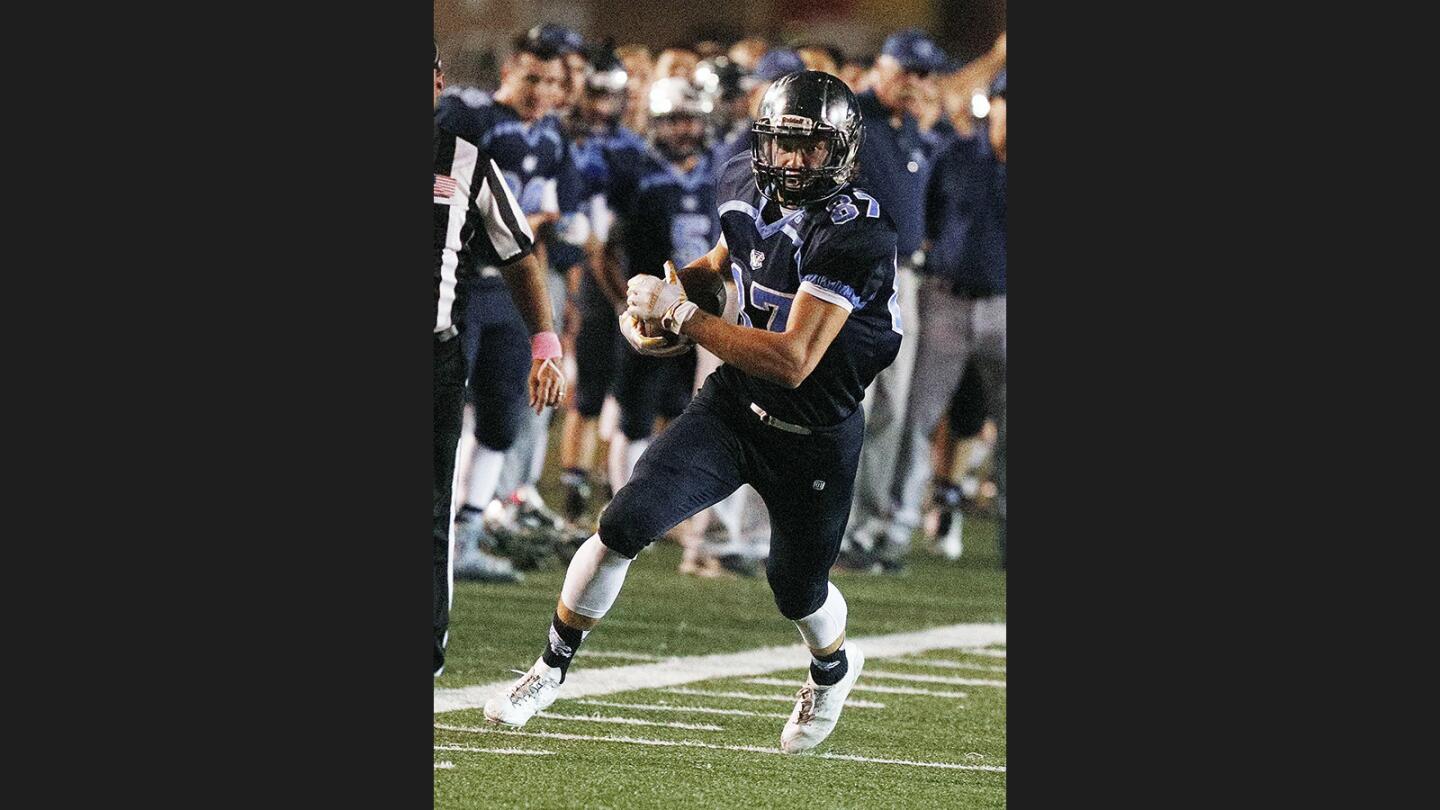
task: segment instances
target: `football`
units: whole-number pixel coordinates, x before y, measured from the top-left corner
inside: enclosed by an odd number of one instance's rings
[[[727,291],[719,274],[703,267],[691,267],[678,270],[678,277],[688,299],[694,302],[704,311],[713,316],[721,316],[724,312],[727,296]]]

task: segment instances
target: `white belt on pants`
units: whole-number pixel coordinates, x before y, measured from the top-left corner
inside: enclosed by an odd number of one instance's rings
[[[752,402],[749,407],[751,411],[759,417],[761,422],[781,430],[802,435],[809,435],[813,432],[808,428],[782,421],[770,415],[762,408],[757,404]]]

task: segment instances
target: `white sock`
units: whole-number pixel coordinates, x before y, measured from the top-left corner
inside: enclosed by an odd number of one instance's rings
[[[805,643],[812,651],[825,649],[840,639],[845,631],[848,607],[842,595],[832,581],[828,586],[828,594],[824,603],[813,613],[795,622]]]
[[[631,560],[605,546],[597,534],[593,535],[579,548],[570,562],[562,588],[561,601],[570,610],[580,615],[594,619],[603,618],[614,603],[620,591]]]
[[[505,453],[477,444],[473,457],[467,489],[466,504],[483,509],[493,498],[505,457]]]

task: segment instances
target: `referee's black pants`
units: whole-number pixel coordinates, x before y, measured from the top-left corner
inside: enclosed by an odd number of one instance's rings
[[[442,342],[437,335],[434,344],[433,401],[433,543],[434,673],[438,675],[443,667],[453,589],[453,573],[451,558],[451,534],[452,488],[458,442],[462,428],[465,381],[464,361],[460,340],[453,337]]]

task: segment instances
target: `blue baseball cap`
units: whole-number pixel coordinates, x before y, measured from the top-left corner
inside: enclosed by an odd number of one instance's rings
[[[795,51],[788,48],[776,48],[767,51],[757,63],[753,76],[760,81],[771,82],[787,74],[805,70],[804,62]]]
[[[584,53],[584,41],[580,34],[569,28],[558,24],[550,23],[545,23],[531,28],[527,33],[527,39],[558,52],[562,55],[570,53]]]
[[[923,30],[912,28],[897,32],[888,37],[884,43],[881,53],[896,58],[903,70],[923,72],[938,72],[947,67],[948,62],[944,53]]]

